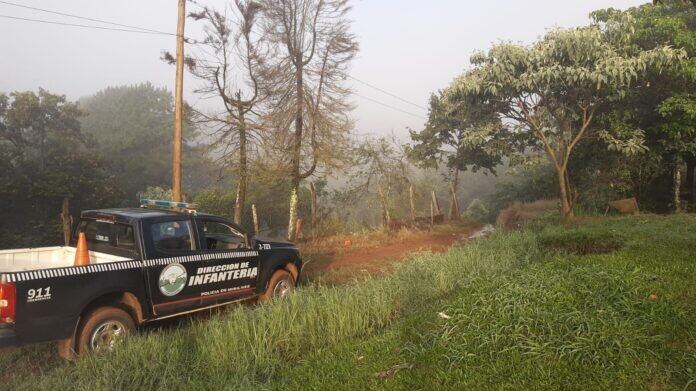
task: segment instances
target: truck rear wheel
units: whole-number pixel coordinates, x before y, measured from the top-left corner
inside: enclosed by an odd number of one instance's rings
[[[124,310],[114,307],[101,307],[89,313],[82,321],[76,336],[76,353],[81,356],[86,354],[112,351],[117,344],[122,341],[124,337],[135,329],[135,324],[131,316]]]
[[[295,287],[295,280],[289,272],[285,270],[277,270],[270,278],[266,291],[260,296],[259,301],[262,302],[266,302],[274,298],[284,299]]]

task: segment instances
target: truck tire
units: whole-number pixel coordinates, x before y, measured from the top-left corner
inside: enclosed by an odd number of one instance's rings
[[[284,299],[295,287],[295,281],[289,272],[281,269],[274,272],[270,279],[266,290],[259,298],[259,302],[266,302],[274,298]]]
[[[124,310],[114,307],[101,307],[91,312],[85,316],[80,326],[76,335],[76,351],[77,355],[82,356],[87,354],[107,352],[113,350],[115,345],[126,335],[135,330],[135,323],[131,316]]]

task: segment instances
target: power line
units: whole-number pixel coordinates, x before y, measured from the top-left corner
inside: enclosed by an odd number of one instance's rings
[[[137,30],[118,28],[77,24],[60,22],[45,20],[27,18],[5,15],[0,15],[0,18],[34,22],[49,24],[84,28],[88,28],[113,31],[126,32],[146,34],[155,35],[163,35],[159,32],[153,32],[141,30]],[[176,35],[172,34],[166,33],[169,35]]]
[[[0,0],[0,4],[4,4],[33,10],[100,23],[121,27],[117,28],[89,25],[28,18],[6,15],[0,15],[1,18],[65,26],[123,32],[148,34],[153,35],[163,35],[176,36],[176,34],[137,26],[124,24],[93,18],[86,17],[50,10],[28,6],[11,2]],[[427,108],[407,100],[397,95],[350,75],[346,75],[350,78],[369,87],[420,109],[427,110]],[[416,114],[410,112],[368,97],[355,93],[355,95],[383,106],[418,118],[425,119],[422,115]]]
[[[411,105],[427,111],[428,109],[425,107],[407,100],[397,95],[385,90],[366,82],[352,76],[348,75],[348,77],[365,85],[376,90],[395,98],[401,101]]]
[[[107,24],[130,29],[135,29],[144,31],[152,33],[167,35],[175,35],[177,34],[151,29],[137,26],[122,24],[114,22],[98,19],[86,17],[50,10],[34,7],[29,6],[6,1],[0,0],[0,3],[27,9],[43,12],[84,20],[100,23]]]
[[[373,102],[383,106],[400,112],[406,114],[422,119],[426,119],[424,116],[417,114],[412,113],[390,105],[374,99],[372,98],[367,97],[354,92],[353,94],[359,97]]]

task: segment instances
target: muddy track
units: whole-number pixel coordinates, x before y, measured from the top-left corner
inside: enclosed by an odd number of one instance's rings
[[[453,245],[462,243],[473,233],[481,229],[481,225],[473,225],[467,226],[450,226],[442,227],[436,231],[414,231],[407,234],[396,234],[391,237],[380,237],[378,241],[372,243],[352,245],[345,245],[345,240],[352,240],[349,236],[342,242],[336,239],[332,244],[316,245],[310,242],[303,245],[306,252],[307,264],[303,271],[306,281],[320,280],[327,283],[341,283],[352,280],[362,274],[378,274],[390,272],[395,264],[408,258],[413,253],[426,251],[436,253],[445,251]]]

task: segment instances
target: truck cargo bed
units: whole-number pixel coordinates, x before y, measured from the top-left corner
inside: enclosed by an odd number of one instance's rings
[[[47,247],[4,250],[0,251],[0,273],[6,273],[65,267],[72,266],[74,262],[76,248],[68,246],[57,246],[55,247]],[[131,259],[94,251],[89,251],[90,259],[91,264],[107,263],[132,260]]]

